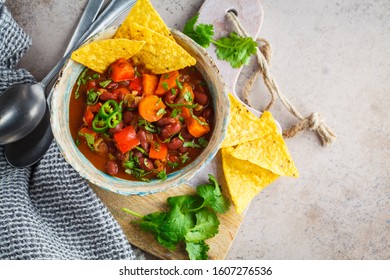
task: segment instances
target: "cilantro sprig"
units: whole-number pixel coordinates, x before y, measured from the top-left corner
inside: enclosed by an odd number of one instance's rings
[[[156,212],[148,214],[144,216],[127,208],[122,208],[123,211],[140,218],[132,222],[138,224],[142,230],[152,232],[155,236],[156,240],[163,246],[173,251],[180,242],[184,242],[188,255],[191,260],[204,260],[208,258],[207,254],[210,249],[205,240],[213,237],[218,234],[220,221],[218,219],[217,213],[223,213],[227,212],[230,206],[230,202],[222,193],[215,177],[209,174],[209,183],[198,186],[196,195],[186,195],[170,197],[166,200],[170,208],[167,212]]]
[[[217,57],[230,63],[233,68],[238,68],[249,63],[250,56],[256,53],[257,43],[250,37],[241,37],[235,32],[231,32],[228,36],[219,38],[217,41],[213,40],[214,33],[214,29],[213,25],[200,23],[201,24],[196,25],[199,16],[198,12],[194,17],[190,18],[186,23],[183,29],[183,33],[187,35],[204,48],[207,48],[212,42],[216,47]]]

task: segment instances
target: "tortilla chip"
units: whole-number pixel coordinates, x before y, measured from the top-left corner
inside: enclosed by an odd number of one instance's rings
[[[132,39],[146,42],[142,49],[133,58],[133,62],[137,65],[142,65],[153,73],[156,74],[161,74],[184,68],[188,66],[192,66],[196,64],[196,60],[179,45],[177,43],[170,40],[166,37],[136,23],[132,23],[130,26],[132,37]]]
[[[258,139],[237,146],[232,153],[232,156],[237,159],[250,161],[250,162],[281,176],[287,176],[298,177],[299,173],[294,163],[283,138],[279,131],[272,115],[268,110],[261,115],[260,120],[264,125],[269,133]]]
[[[228,127],[227,133],[225,138],[221,145],[221,148],[235,146],[239,144],[248,142],[259,138],[268,133],[269,131],[262,121],[251,112],[238,100],[229,92],[230,106],[230,121]]]
[[[246,160],[240,160],[233,157],[231,153],[234,151],[234,147],[230,147],[221,149],[222,157],[222,165],[229,193],[237,212],[240,214],[244,211],[253,199],[259,192],[278,178],[279,176],[265,169]]]
[[[169,29],[166,25],[163,20],[158,13],[151,4],[149,0],[138,0],[135,5],[134,5],[114,36],[114,38],[123,38],[132,39],[131,35],[130,28],[131,23],[136,23],[140,25],[150,29],[174,41],[174,39]]]
[[[140,51],[145,42],[129,40],[127,39],[106,39],[108,40],[95,41],[88,44],[82,46],[71,54],[71,59],[97,72],[102,73],[107,69],[109,65],[115,61],[120,58],[124,58],[129,59],[135,54]]]

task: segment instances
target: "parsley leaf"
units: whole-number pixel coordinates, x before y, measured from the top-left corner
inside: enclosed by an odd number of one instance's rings
[[[207,206],[219,213],[224,213],[228,211],[230,206],[230,204],[228,200],[222,193],[218,184],[215,177],[211,175],[209,175],[209,184],[201,185],[197,187],[197,192],[198,192],[200,196],[204,198],[204,202],[203,206]]]
[[[228,36],[219,38],[217,41],[213,40],[214,30],[212,24],[198,24],[195,28],[199,15],[197,14],[188,20],[183,29],[183,33],[190,37],[200,45],[206,48],[212,43],[216,46],[217,57],[230,63],[233,68],[238,68],[244,65],[248,64],[250,56],[256,53],[257,49],[257,43],[250,37],[241,37],[235,32],[231,32]]]
[[[205,48],[207,48],[210,44],[212,42],[212,38],[214,34],[214,29],[213,25],[209,24],[198,24],[195,28],[195,25],[198,19],[199,15],[199,13],[196,14],[196,15],[187,21],[183,29],[183,33],[190,37],[191,38],[200,45]]]
[[[207,254],[209,250],[209,247],[204,240],[214,237],[218,232],[220,223],[216,212],[221,213],[226,212],[229,207],[226,197],[222,195],[217,182],[214,176],[209,175],[209,184],[198,186],[196,195],[185,195],[170,197],[166,200],[170,210],[163,212],[155,212],[144,216],[126,208],[121,208],[126,212],[140,218],[132,222],[138,224],[142,230],[152,232],[155,236],[156,241],[170,250],[175,250],[177,246],[180,242],[185,243],[189,258],[193,260],[204,260],[208,258]]]
[[[218,58],[222,60],[228,61],[233,68],[238,68],[244,65],[248,64],[250,56],[256,53],[257,47],[257,43],[250,37],[243,37],[239,36],[236,32],[231,32],[228,37],[223,37],[213,43],[217,46],[216,50]]]
[[[204,260],[208,259],[207,254],[208,250],[209,252],[209,246],[203,240],[201,241],[196,243],[192,242],[186,242],[186,251],[188,252],[190,260]]]

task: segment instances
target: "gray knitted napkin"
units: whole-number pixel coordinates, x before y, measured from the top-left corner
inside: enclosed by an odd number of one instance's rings
[[[42,160],[31,168],[14,168],[7,163],[4,154],[4,149],[0,145],[0,259],[143,259],[143,254],[140,250],[132,248],[127,241],[121,229],[107,209],[83,179],[65,162],[56,145],[55,140]],[[0,95],[8,87],[14,84],[25,83],[31,83],[36,80],[24,69],[14,69],[19,60],[27,50],[31,43],[30,39],[15,22],[4,5],[4,0],[0,0]]]

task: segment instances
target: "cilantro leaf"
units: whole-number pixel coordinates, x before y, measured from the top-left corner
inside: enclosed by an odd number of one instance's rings
[[[197,243],[191,242],[186,242],[186,250],[188,253],[190,259],[193,260],[206,260],[208,259],[207,252],[209,251],[209,247],[203,240]]]
[[[231,32],[228,37],[223,37],[213,42],[216,46],[216,52],[219,59],[224,60],[230,63],[233,68],[238,68],[244,65],[248,64],[250,56],[256,53],[257,47],[257,43],[250,37],[243,37],[239,36],[236,32]]]
[[[172,206],[170,207],[175,207],[175,205],[179,207],[183,213],[185,213],[198,210],[202,206],[204,202],[203,198],[199,196],[187,195],[181,195],[183,196],[179,196],[169,197],[167,200],[168,205]]]
[[[205,207],[207,206],[211,208],[215,211],[219,213],[224,213],[228,211],[230,207],[230,203],[227,198],[223,195],[221,191],[217,181],[215,177],[210,174],[209,175],[209,184],[201,185],[197,187],[197,191],[200,196],[204,198],[204,202],[203,206]]]
[[[163,212],[156,212],[143,216],[126,208],[122,208],[125,212],[133,215],[139,218],[139,220],[132,222],[140,225],[141,229],[153,233],[157,242],[170,250],[175,250],[178,244],[181,242],[185,243],[189,258],[193,260],[202,259],[208,259],[207,254],[209,247],[204,240],[213,237],[218,233],[220,224],[216,212],[225,212],[229,207],[227,199],[225,201],[218,184],[214,176],[209,175],[209,184],[202,185],[198,187],[196,195],[185,195],[169,197],[166,202],[170,206],[170,210]]]
[[[210,44],[212,42],[212,38],[214,34],[214,29],[213,25],[209,24],[198,24],[195,28],[195,25],[197,22],[199,16],[199,12],[196,15],[187,21],[183,29],[183,33],[190,37],[191,38],[200,45],[205,48],[207,48]]]
[[[175,244],[184,239],[184,237],[187,233],[188,229],[194,227],[195,220],[192,214],[188,213],[183,213],[178,205],[174,205],[174,207],[168,212],[164,221],[161,225],[161,229],[160,236],[161,237]]]
[[[189,229],[185,235],[185,240],[191,242],[198,242],[215,236],[218,232],[218,228],[220,223],[216,214],[212,211],[206,208],[202,208],[197,212],[195,214],[196,218],[196,222],[195,226]]]

